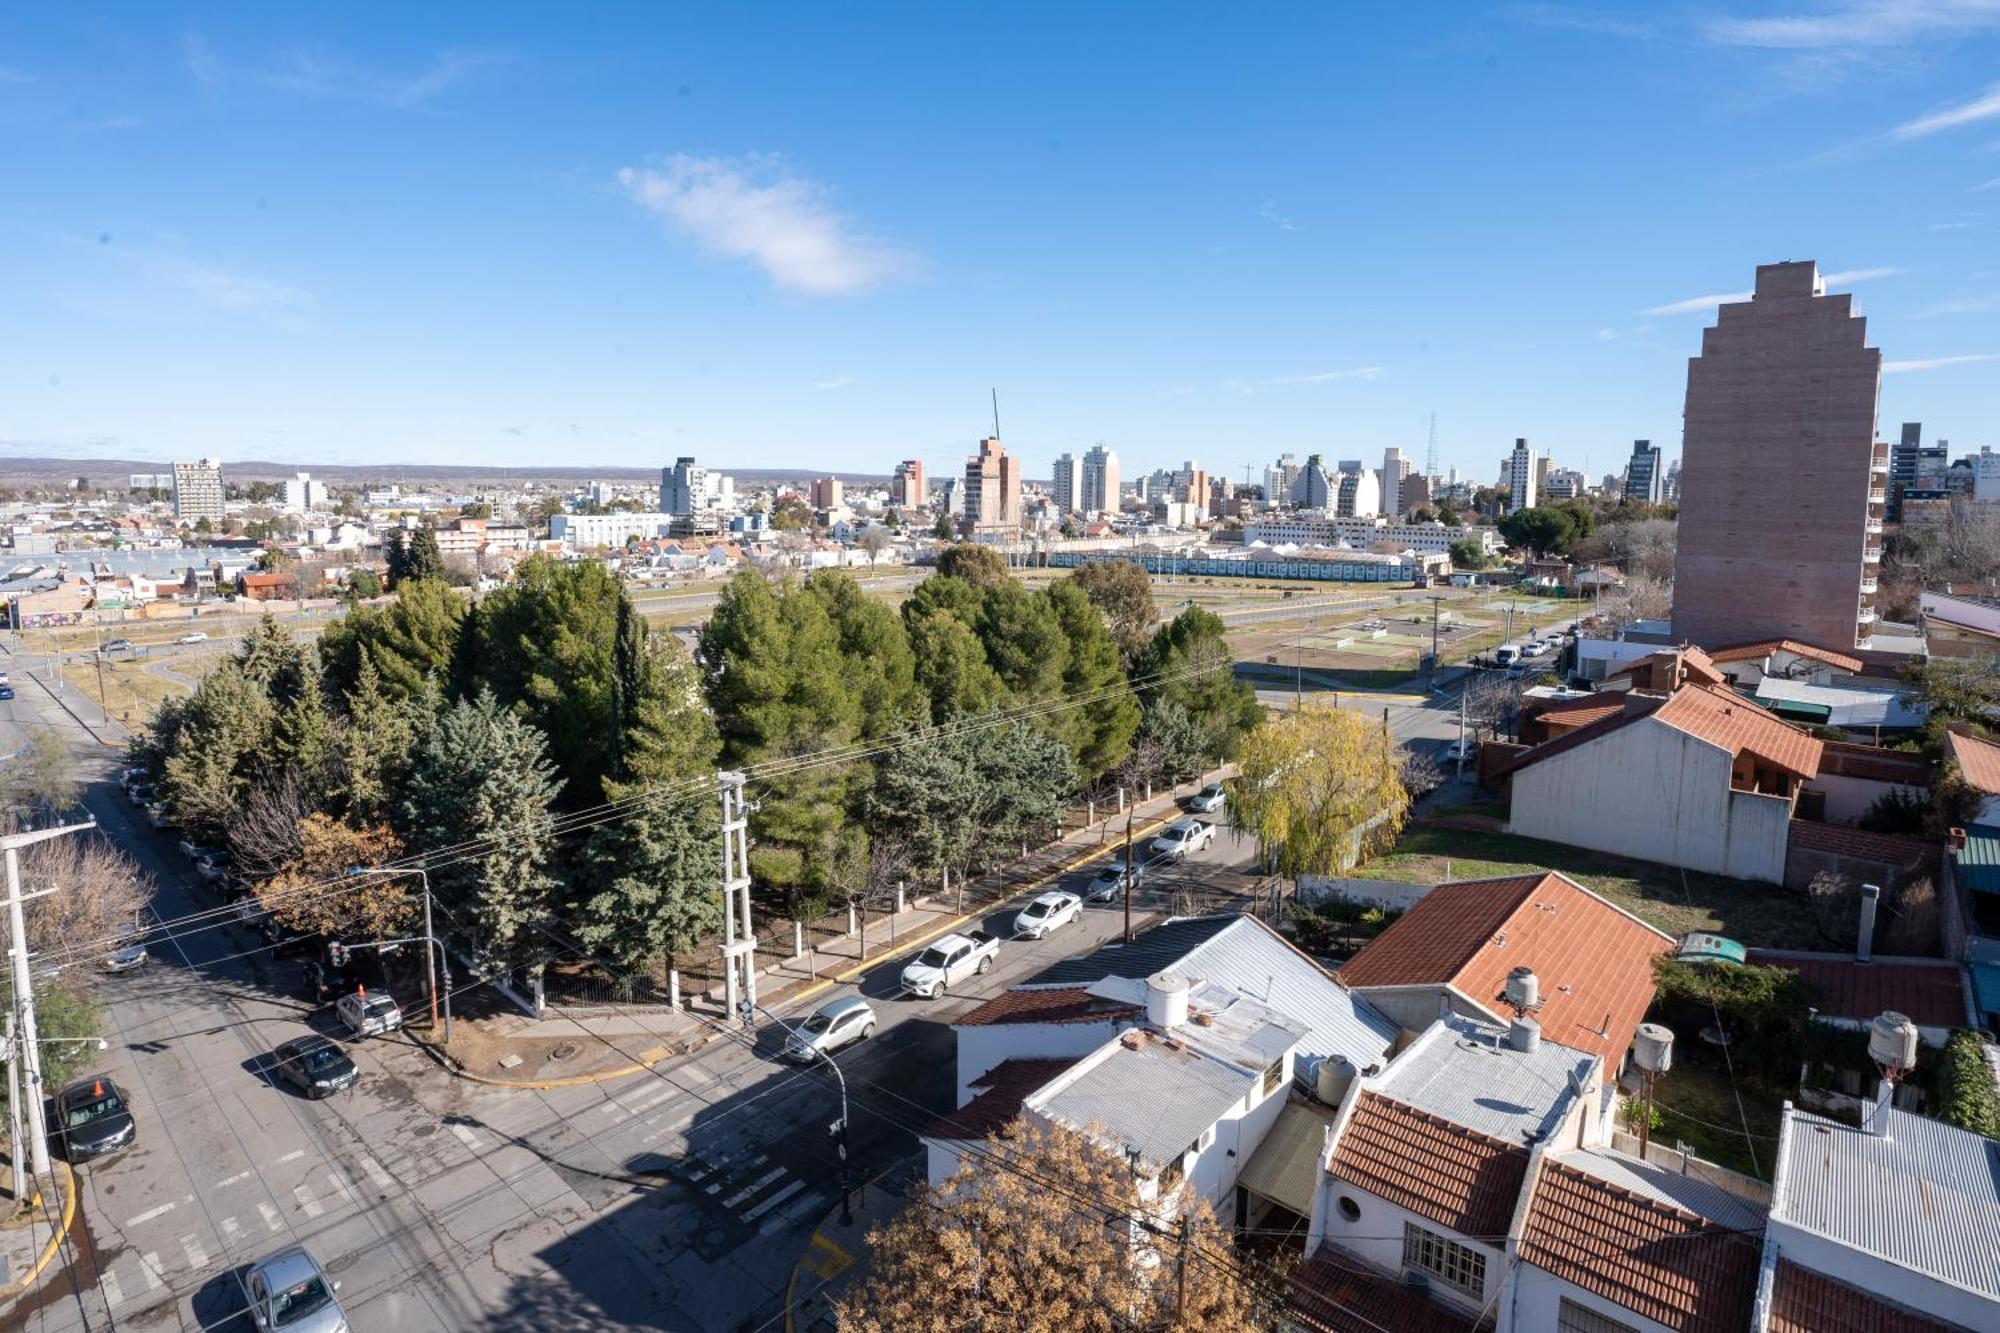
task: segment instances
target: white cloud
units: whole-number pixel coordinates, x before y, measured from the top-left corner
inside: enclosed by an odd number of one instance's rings
[[[2000,354],[1967,354],[1934,358],[1899,361],[1884,361],[1882,368],[1884,374],[1893,374],[1923,371],[1959,365],[1990,362],[2000,360]]]
[[[1879,267],[1874,268],[1839,271],[1822,275],[1822,282],[1828,286],[1846,286],[1861,282],[1902,274],[1905,270],[1899,267]]]
[[[1967,192],[1982,192],[1996,189],[2000,189],[2000,177],[1996,177],[1972,188]]]
[[[1926,229],[1935,232],[1968,229],[1974,224],[1966,221],[1954,221],[1942,223],[1930,224]]]
[[[205,304],[221,309],[242,310],[272,309],[297,310],[313,305],[313,295],[300,288],[232,269],[175,258],[153,258],[140,261],[156,280],[193,294]]]
[[[2000,312],[2000,295],[1987,297],[1959,298],[1935,304],[1919,312],[1919,318]]]
[[[1927,136],[1941,131],[2000,118],[2000,83],[1996,83],[1975,99],[1952,106],[1947,106],[1896,126],[1888,132],[1891,139],[1903,141]]]
[[[842,375],[814,382],[814,386],[816,390],[824,391],[841,389],[852,385],[856,381],[850,376]]]
[[[395,110],[415,110],[485,69],[504,61],[497,52],[465,49],[440,51],[420,70],[402,73],[368,69],[335,57],[306,50],[293,51],[271,66],[258,67],[230,65],[221,59],[200,35],[191,35],[183,43],[184,60],[191,73],[209,94],[216,94],[235,82],[317,100],[353,101]]]
[[[848,219],[829,204],[825,187],[791,174],[778,156],[758,156],[742,159],[675,155],[656,168],[622,168],[616,178],[627,195],[710,253],[752,260],[781,288],[822,296],[853,295],[915,271],[915,259],[875,238],[855,234]]]
[[[1737,292],[1705,295],[1640,310],[1640,314],[1648,316],[1666,316],[1712,310],[1722,304],[1748,301],[1754,293],[1747,291]]]
[[[1322,385],[1328,383],[1354,381],[1376,381],[1388,373],[1387,368],[1378,365],[1320,372],[1297,375],[1268,377],[1256,381],[1226,380],[1224,386],[1244,395],[1251,395],[1273,388]]]
[[[1753,18],[1721,18],[1703,24],[1703,35],[1717,44],[1780,50],[1848,52],[1858,48],[1895,47],[1941,36],[2000,27],[2000,0],[1852,0],[1848,3],[1807,13]]]
[[[1291,232],[1300,230],[1293,220],[1279,212],[1275,200],[1268,200],[1259,208],[1259,216],[1284,231]]]
[[[1520,4],[1511,6],[1506,11],[1510,17],[1546,28],[1631,38],[1650,38],[1658,34],[1654,24],[1596,10],[1553,4]]]

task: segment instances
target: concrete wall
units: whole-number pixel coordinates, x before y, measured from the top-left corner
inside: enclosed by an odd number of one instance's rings
[[[1511,1289],[1502,1300],[1495,1333],[1546,1333],[1557,1328],[1562,1304],[1565,1299],[1596,1312],[1637,1333],[1678,1333],[1675,1329],[1647,1318],[1618,1304],[1586,1291],[1532,1264],[1523,1263],[1510,1284]]]
[[[1471,1240],[1436,1222],[1416,1214],[1322,1171],[1315,1203],[1314,1230],[1324,1227],[1324,1242],[1388,1274],[1402,1275],[1404,1226],[1409,1222],[1476,1250],[1485,1256],[1485,1285],[1477,1300],[1433,1277],[1429,1289],[1433,1296],[1469,1310],[1484,1306],[1500,1288],[1506,1269],[1503,1249]],[[1338,1206],[1341,1196],[1351,1198],[1359,1207],[1359,1218],[1349,1222]]]
[[[1293,1054],[1287,1054],[1285,1075],[1270,1094],[1261,1093],[1261,1083],[1255,1086],[1244,1102],[1239,1102],[1216,1123],[1213,1143],[1194,1157],[1187,1172],[1191,1186],[1227,1224],[1235,1215],[1233,1199],[1239,1175],[1283,1109],[1291,1082]]]
[[[1878,798],[1891,792],[1901,792],[1922,797],[1925,793],[1923,788],[1823,772],[1806,785],[1806,789],[1825,794],[1824,823],[1855,824]]]
[[[1376,907],[1399,912],[1407,910],[1432,890],[1435,885],[1371,879],[1316,876],[1301,876],[1298,881],[1298,900],[1308,906],[1329,900]]]
[[[1522,768],[1512,778],[1510,832],[1732,877],[1783,883],[1790,800],[1730,789],[1731,755],[1719,748],[1648,717],[1610,732],[1592,742]]]
[[[1816,1235],[1775,1217],[1768,1222],[1767,1235],[1777,1244],[1781,1257],[1802,1267],[1828,1275],[1885,1300],[1967,1329],[2000,1328],[2000,1302]]]

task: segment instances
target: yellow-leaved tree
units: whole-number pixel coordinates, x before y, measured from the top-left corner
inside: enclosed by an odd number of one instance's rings
[[[980,1328],[1039,1333],[1246,1333],[1270,1328],[1282,1282],[1238,1253],[1206,1204],[1184,1187],[1173,1202],[1142,1204],[1134,1176],[1124,1160],[1083,1134],[1017,1119],[973,1149],[955,1174],[918,1195],[899,1215],[870,1231],[870,1273],[837,1303],[839,1333],[955,1333]]]
[[[1232,824],[1258,840],[1265,866],[1288,877],[1339,874],[1395,842],[1410,804],[1395,746],[1383,727],[1360,714],[1323,703],[1308,702],[1277,718],[1266,720],[1242,742],[1238,756],[1240,775],[1229,782],[1228,809]]]

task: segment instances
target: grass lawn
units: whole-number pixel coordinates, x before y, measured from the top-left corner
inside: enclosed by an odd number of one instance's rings
[[[1775,886],[1691,872],[1684,874],[1675,868],[1498,832],[1467,830],[1420,822],[1408,825],[1393,851],[1351,872],[1356,876],[1419,883],[1504,876],[1532,870],[1558,870],[1670,935],[1699,930],[1718,932],[1753,948],[1826,948],[1803,895]]]
[[[1739,1068],[1737,1085],[1742,1091],[1742,1111],[1718,1057],[1711,1064],[1706,1051],[1696,1061],[1676,1061],[1673,1069],[1656,1083],[1654,1097],[1660,1123],[1651,1136],[1654,1143],[1670,1146],[1681,1140],[1692,1146],[1695,1156],[1767,1182],[1772,1176],[1783,1097],[1760,1090]],[[1751,1139],[1747,1142],[1741,1124],[1747,1117]]]
[[[115,717],[124,720],[128,726],[143,725],[164,698],[188,694],[189,690],[177,682],[144,670],[140,661],[107,659],[103,665],[101,707]],[[72,696],[80,694],[83,700],[71,700],[88,719],[101,706],[99,677],[94,665],[77,663],[64,673]],[[184,661],[177,664],[184,669],[192,664]],[[200,674],[199,667],[191,674]]]

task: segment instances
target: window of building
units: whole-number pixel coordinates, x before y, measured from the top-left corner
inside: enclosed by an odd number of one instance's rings
[[[1215,1127],[1211,1125],[1201,1133],[1188,1149],[1188,1155],[1197,1154],[1211,1146],[1215,1139]]]
[[[1481,1252],[1411,1223],[1405,1223],[1403,1266],[1431,1274],[1448,1285],[1477,1299],[1483,1294],[1486,1257]]]
[[[1567,1298],[1562,1298],[1560,1303],[1557,1333],[1638,1333],[1634,1326],[1611,1318],[1579,1304]]]
[[[1357,1201],[1350,1196],[1342,1195],[1337,1202],[1338,1210],[1343,1219],[1351,1223],[1360,1220],[1361,1210]]]
[[[1278,1060],[1272,1063],[1263,1073],[1260,1093],[1267,1096],[1278,1088],[1284,1078],[1285,1058],[1281,1055]]]

